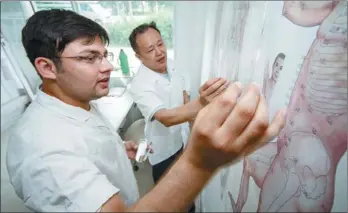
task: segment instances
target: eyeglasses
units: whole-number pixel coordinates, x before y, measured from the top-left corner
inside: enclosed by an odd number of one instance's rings
[[[104,58],[109,61],[109,62],[113,60],[113,55],[109,53],[110,54],[103,55],[99,53],[100,54],[94,53],[96,54],[91,54],[87,56],[80,56],[62,57],[57,57],[60,58],[75,59],[82,62],[89,64],[98,65],[100,65]]]

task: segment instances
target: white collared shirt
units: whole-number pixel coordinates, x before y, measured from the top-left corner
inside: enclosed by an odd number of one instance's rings
[[[132,81],[130,92],[134,101],[145,118],[146,123],[145,130],[145,137],[152,142],[153,154],[149,155],[149,160],[152,165],[154,165],[163,161],[177,152],[183,145],[183,139],[181,133],[183,124],[174,125],[168,128],[158,121],[152,118],[157,111],[161,109],[168,109],[177,107],[183,105],[183,92],[185,89],[185,81],[180,69],[175,69],[173,60],[167,59],[167,69],[168,75],[166,76],[151,70],[142,64]]]
[[[59,212],[95,212],[110,198],[117,192],[128,206],[136,202],[139,197],[136,181],[131,164],[127,156],[121,139],[100,114],[96,108],[91,104],[91,112],[66,104],[55,98],[50,96],[39,90],[35,100],[29,106],[16,125],[9,142],[7,153],[7,167],[11,181],[17,194],[24,202],[27,207],[34,211]]]

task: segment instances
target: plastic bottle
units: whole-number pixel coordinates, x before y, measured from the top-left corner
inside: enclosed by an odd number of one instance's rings
[[[123,48],[122,50],[121,48],[119,56],[120,64],[123,75],[129,75],[130,71],[128,60],[128,58],[124,51],[123,52]]]

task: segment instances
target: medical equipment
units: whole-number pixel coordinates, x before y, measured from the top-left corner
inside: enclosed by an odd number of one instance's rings
[[[146,161],[147,158],[150,153],[151,149],[151,147],[152,143],[147,141],[146,139],[141,139],[138,143],[138,149],[136,155],[136,161],[140,163]]]
[[[124,51],[122,50],[124,49],[121,49],[119,55],[119,60],[121,69],[123,74],[125,75],[129,75],[130,71],[128,60],[128,58]]]

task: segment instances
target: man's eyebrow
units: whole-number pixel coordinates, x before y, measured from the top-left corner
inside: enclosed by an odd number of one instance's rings
[[[105,49],[104,53],[102,53],[98,52],[100,51],[87,49],[80,52],[81,53],[87,53],[98,54],[107,55],[108,53],[107,49],[106,51]]]
[[[150,45],[147,47],[148,49],[153,48],[153,45]]]

